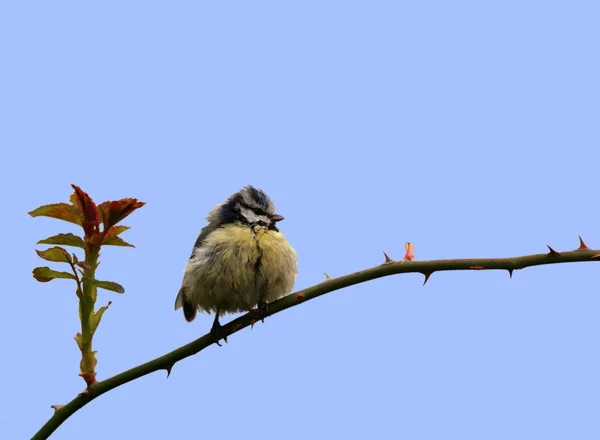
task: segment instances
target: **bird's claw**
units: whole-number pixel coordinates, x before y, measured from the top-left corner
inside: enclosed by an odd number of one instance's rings
[[[258,303],[258,308],[261,318],[261,322],[264,323],[264,319],[267,315],[268,311],[268,304],[266,301],[262,301]]]
[[[217,315],[210,331],[210,333],[213,337],[214,341],[218,346],[222,346],[219,341],[222,339],[227,343],[228,343],[227,338],[227,336],[223,334],[223,328],[220,323],[218,319],[218,315]]]

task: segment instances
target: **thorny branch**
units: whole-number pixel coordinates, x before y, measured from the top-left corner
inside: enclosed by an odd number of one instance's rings
[[[600,250],[590,250],[580,237],[580,245],[577,249],[567,252],[558,252],[549,246],[549,253],[507,258],[449,259],[442,260],[412,261],[412,246],[407,243],[407,252],[404,260],[394,261],[385,253],[385,262],[378,266],[336,278],[332,278],[326,273],[326,280],[319,284],[286,296],[269,304],[266,316],[270,316],[325,294],[347,287],[390,275],[405,273],[423,273],[426,282],[434,272],[457,270],[506,270],[512,278],[513,271],[533,266],[575,262],[600,261]],[[41,429],[33,436],[32,440],[46,439],[66,420],[78,410],[99,396],[113,389],[158,370],[166,370],[168,378],[175,363],[201,351],[216,342],[209,333],[167,354],[92,385],[66,405],[52,405],[56,412]],[[222,326],[223,335],[229,336],[253,324],[260,317],[254,312],[250,312]]]

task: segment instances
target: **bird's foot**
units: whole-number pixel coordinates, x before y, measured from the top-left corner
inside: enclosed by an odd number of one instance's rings
[[[267,316],[268,312],[268,304],[266,301],[262,301],[258,303],[258,308],[260,315],[261,322],[264,323],[264,318]]]
[[[268,312],[268,303],[264,301],[260,301],[258,304],[258,307],[249,309],[249,313],[257,314],[262,323],[264,323],[264,318],[267,316]],[[252,329],[256,322],[253,318],[250,322]]]
[[[227,337],[224,333],[223,328],[219,321],[219,315],[217,314],[213,323],[213,325],[210,331],[210,332],[213,337],[214,341],[217,345],[222,346],[219,341],[222,339],[227,343]]]

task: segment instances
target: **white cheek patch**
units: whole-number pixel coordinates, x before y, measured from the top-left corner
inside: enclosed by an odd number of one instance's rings
[[[240,212],[243,217],[250,223],[254,223],[258,221],[259,216],[250,209],[245,207],[240,207]]]
[[[250,223],[256,223],[260,221],[264,222],[267,225],[271,223],[271,221],[269,217],[265,215],[261,215],[257,214],[252,210],[248,208],[240,206],[240,212],[243,217]]]

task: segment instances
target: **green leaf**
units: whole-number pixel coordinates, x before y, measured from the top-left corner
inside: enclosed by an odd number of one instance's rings
[[[116,292],[122,294],[125,292],[124,288],[119,284],[115,282],[106,281],[92,280],[91,283],[97,287]]]
[[[39,240],[37,244],[55,244],[71,246],[77,247],[84,248],[84,242],[82,238],[71,233],[64,234],[60,234],[56,235],[43,240]]]
[[[48,282],[54,279],[60,278],[63,279],[71,279],[75,280],[75,276],[72,273],[55,271],[47,267],[38,267],[33,270],[33,276],[37,281],[42,282]]]
[[[114,236],[104,240],[102,244],[104,245],[121,246],[135,247],[135,246],[129,243],[124,241],[124,240],[117,236]]]
[[[83,344],[82,335],[81,333],[77,333],[74,338],[80,350],[83,350]]]
[[[63,248],[59,247],[53,247],[42,251],[36,249],[36,253],[42,258],[49,261],[56,262],[62,262],[71,263],[71,257],[67,251]]]
[[[57,204],[44,205],[28,213],[33,217],[44,216],[58,219],[73,223],[81,226],[83,223],[83,214],[75,207],[66,203],[55,203]]]
[[[106,306],[104,306],[100,307],[94,314],[91,329],[92,334],[94,334],[97,328],[104,313],[108,308],[111,304],[110,300]]]

